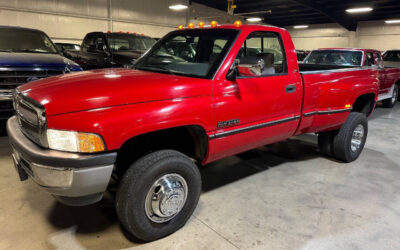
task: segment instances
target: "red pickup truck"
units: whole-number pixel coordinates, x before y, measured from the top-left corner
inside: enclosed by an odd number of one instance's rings
[[[400,76],[400,68],[386,66],[382,58],[381,52],[376,50],[368,49],[331,48],[325,48],[312,51],[304,61],[303,64],[318,64],[322,66],[331,67],[337,65],[341,67],[352,67],[356,66],[367,67],[372,67],[378,69],[380,86],[379,91],[378,101],[382,101],[383,106],[387,108],[393,108],[399,98]]]
[[[29,178],[56,197],[61,202],[71,205],[85,205],[100,201],[112,177],[119,183],[116,198],[116,210],[122,225],[137,239],[151,241],[173,233],[184,225],[193,212],[198,202],[201,190],[200,166],[242,152],[304,133],[318,133],[320,152],[345,162],[355,161],[362,151],[366,141],[368,129],[367,118],[374,109],[378,96],[378,70],[370,67],[332,68],[310,65],[299,67],[294,46],[287,30],[269,26],[236,24],[173,31],[163,38],[135,64],[135,69],[110,69],[90,71],[41,80],[18,87],[14,97],[16,116],[8,119],[7,128],[16,169],[22,181]],[[189,46],[179,46],[191,51],[174,50],[167,45],[173,42],[185,43]]]

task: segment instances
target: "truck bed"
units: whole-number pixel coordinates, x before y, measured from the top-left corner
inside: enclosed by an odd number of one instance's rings
[[[357,66],[352,66],[334,65],[330,65],[312,64],[299,64],[299,66],[300,72],[304,72],[319,71],[331,70],[346,69],[357,69],[362,68]]]

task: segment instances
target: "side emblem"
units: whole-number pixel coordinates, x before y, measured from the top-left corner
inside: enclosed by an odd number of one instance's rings
[[[220,128],[222,128],[234,126],[239,124],[240,120],[238,119],[232,119],[234,120],[222,121],[217,123],[217,127]]]

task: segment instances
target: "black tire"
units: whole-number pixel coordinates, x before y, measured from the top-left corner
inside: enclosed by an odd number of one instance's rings
[[[394,88],[392,98],[386,99],[382,101],[383,107],[388,108],[392,108],[394,107],[396,103],[399,98],[399,89],[398,85],[395,85]]]
[[[368,122],[365,114],[360,113],[352,112],[349,116],[344,125],[340,128],[333,141],[333,147],[334,157],[339,160],[346,162],[351,162],[357,159],[361,153],[364,147],[367,138],[368,132]],[[352,150],[352,146],[351,143],[354,131],[360,124],[363,128],[363,136],[360,140],[360,143],[356,150]]]
[[[183,227],[192,214],[197,205],[201,190],[201,177],[198,168],[190,158],[174,150],[161,150],[149,154],[134,162],[125,173],[119,185],[116,197],[116,210],[120,221],[125,229],[132,235],[134,240],[144,241],[146,242],[159,239],[171,234]],[[187,198],[181,210],[170,220],[162,223],[153,221],[147,216],[145,208],[146,198],[147,194],[155,182],[167,174],[177,174],[184,178],[187,184]]]
[[[319,152],[324,155],[331,157],[334,156],[333,147],[333,140],[337,132],[338,131],[331,131],[327,132],[323,132],[318,134],[318,144]]]

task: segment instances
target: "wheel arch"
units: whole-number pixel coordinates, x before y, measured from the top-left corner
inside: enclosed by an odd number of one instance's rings
[[[148,153],[164,149],[170,149],[178,151],[201,163],[207,156],[209,148],[208,141],[208,137],[204,128],[199,125],[187,125],[168,128],[137,135],[128,139],[123,143],[118,152],[116,164],[117,172],[124,172],[129,166],[133,162]]]
[[[373,93],[369,93],[359,96],[354,102],[352,107],[352,112],[357,112],[365,114],[367,117],[371,114],[374,109],[376,102],[376,95]]]

